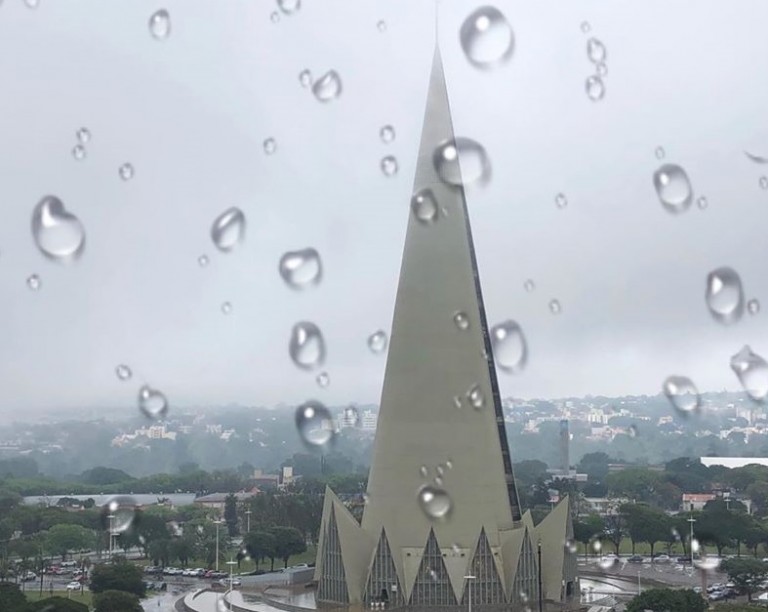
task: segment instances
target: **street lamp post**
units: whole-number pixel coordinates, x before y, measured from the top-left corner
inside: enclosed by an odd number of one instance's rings
[[[212,522],[216,525],[216,539],[215,562],[215,568],[218,573],[219,569],[219,526],[224,522],[221,520],[216,520]]]
[[[113,555],[113,541],[114,523],[114,519],[116,518],[114,514],[108,514],[109,524],[109,544],[108,548],[109,562],[111,563]]]
[[[475,575],[465,575],[464,578],[467,582],[468,596],[468,612],[472,612],[472,593],[471,584],[469,581],[477,579]]]
[[[539,612],[543,612],[543,603],[542,580],[542,543],[539,539],[537,548],[538,568],[538,608]]]
[[[691,515],[688,520],[690,527],[690,536],[689,541],[690,553],[691,569],[693,572],[694,562],[694,543],[694,537],[693,526],[696,521],[693,517],[693,504],[691,504]]]
[[[230,612],[232,609],[232,601],[233,579],[233,567],[237,562],[231,559],[226,562],[230,567],[229,576],[229,606]]]
[[[246,531],[249,532],[250,532],[250,519],[252,512],[249,508],[245,513],[247,518],[247,527]]]

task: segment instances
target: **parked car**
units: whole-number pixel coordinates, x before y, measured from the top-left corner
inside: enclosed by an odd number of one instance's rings
[[[78,566],[78,562],[73,560],[69,560],[71,561],[65,561],[61,562],[60,566],[63,567],[68,567],[72,568]]]
[[[21,580],[25,582],[32,581],[36,580],[37,576],[34,572],[30,571],[28,571],[22,575]]]
[[[657,563],[669,563],[671,560],[670,556],[666,554],[659,554],[659,555],[654,556],[653,561]]]
[[[640,555],[633,555],[628,558],[628,562],[631,563],[642,563],[644,562],[644,558]]]
[[[81,582],[77,581],[70,581],[66,586],[66,590],[69,591],[79,590],[83,587],[82,586]]]

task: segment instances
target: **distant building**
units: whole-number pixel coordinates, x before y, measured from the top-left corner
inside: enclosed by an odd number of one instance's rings
[[[703,465],[707,467],[716,466],[721,466],[733,469],[734,468],[743,467],[747,465],[755,464],[764,466],[768,466],[768,458],[764,457],[701,457],[700,460]]]
[[[255,469],[252,478],[255,486],[262,490],[277,489],[280,484],[280,475],[276,474],[264,474],[261,469]]]
[[[220,513],[223,513],[225,505],[226,499],[230,494],[228,493],[214,493],[199,497],[194,500],[194,504],[206,508],[215,510]],[[261,493],[261,491],[255,487],[248,492],[239,492],[234,494],[237,502],[243,502]]]
[[[682,496],[681,507],[681,511],[687,512],[690,511],[701,511],[707,503],[716,499],[717,499],[717,495],[713,493],[697,494],[692,494],[684,493]]]
[[[377,425],[378,413],[371,410],[364,410],[361,416],[361,429],[371,431],[375,430]]]

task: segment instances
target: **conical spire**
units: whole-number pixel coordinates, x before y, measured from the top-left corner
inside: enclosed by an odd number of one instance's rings
[[[512,528],[520,513],[505,431],[463,188],[444,184],[436,171],[433,158],[436,148],[454,137],[441,57],[435,50],[413,193],[436,201],[438,211],[433,218],[410,211],[368,488],[369,500],[363,518],[362,529],[377,533],[385,526],[396,564],[404,563],[400,547],[423,546],[432,527],[442,549],[455,543],[470,550],[485,524],[490,547],[499,547],[499,532]],[[442,486],[452,500],[451,513],[442,520],[433,520],[419,505],[418,489],[433,482],[440,465]],[[422,476],[421,467],[426,467],[429,476]]]

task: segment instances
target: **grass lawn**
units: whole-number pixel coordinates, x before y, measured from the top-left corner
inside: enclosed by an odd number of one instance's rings
[[[92,594],[90,590],[85,589],[82,594],[78,591],[72,591],[69,596],[74,601],[86,604],[90,607],[92,600]],[[26,590],[25,594],[28,601],[33,602],[37,601],[41,599],[45,599],[51,596],[49,590],[45,589],[43,591],[42,597],[40,597],[39,589],[33,590]],[[54,590],[52,595],[64,598],[68,598],[67,591]]]

